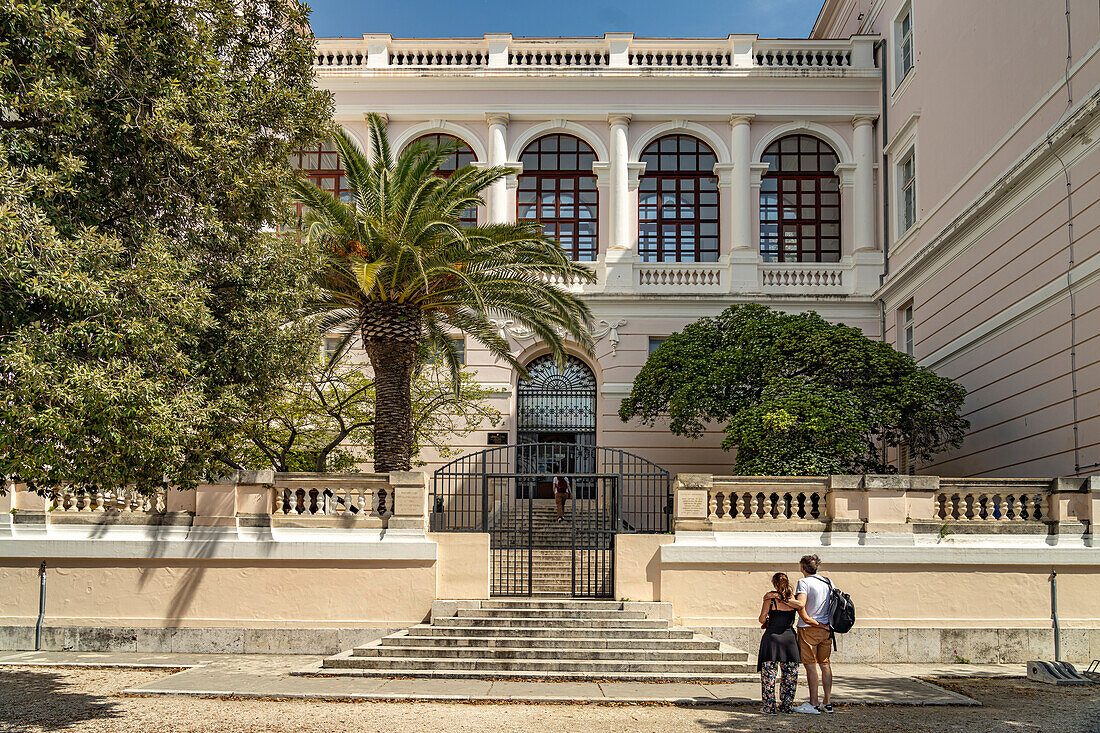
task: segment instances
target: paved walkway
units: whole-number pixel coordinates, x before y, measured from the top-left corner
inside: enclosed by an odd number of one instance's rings
[[[124,691],[129,694],[308,699],[469,701],[474,702],[733,704],[759,702],[758,684],[602,682],[554,682],[448,679],[332,677],[292,676],[293,672],[315,665],[321,658],[311,656],[109,653],[75,652],[0,652],[0,666],[72,666],[165,668],[164,678]],[[1024,665],[886,664],[834,665],[834,701],[847,704],[898,705],[978,705],[974,700],[923,681],[918,677],[1024,676]]]

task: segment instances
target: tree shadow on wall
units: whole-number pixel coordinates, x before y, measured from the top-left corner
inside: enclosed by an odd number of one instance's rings
[[[86,721],[116,719],[124,715],[117,702],[108,697],[73,690],[65,675],[56,671],[0,670],[0,731],[23,731],[30,730],[57,731],[64,730]]]

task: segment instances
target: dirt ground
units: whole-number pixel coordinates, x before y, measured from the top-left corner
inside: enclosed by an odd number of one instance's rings
[[[831,716],[763,716],[750,705],[701,707],[645,706],[330,702],[119,696],[121,690],[166,676],[164,670],[144,670],[8,667],[0,669],[0,731],[26,733],[53,731],[79,732],[204,733],[243,732],[274,733],[363,732],[502,733],[514,731],[547,731],[573,733],[608,730],[624,733],[698,731],[733,733],[756,731],[842,731],[847,732],[926,731],[937,733],[960,731],[967,733],[1038,731],[1057,733],[1100,733],[1100,686],[1056,688],[1019,679],[954,679],[938,683],[983,702],[983,707],[847,706]]]

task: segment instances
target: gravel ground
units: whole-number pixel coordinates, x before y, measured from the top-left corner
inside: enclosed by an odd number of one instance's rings
[[[0,731],[35,733],[50,731],[83,732],[202,733],[242,732],[275,733],[444,731],[451,733],[530,731],[576,732],[611,730],[623,733],[685,731],[732,733],[755,731],[835,731],[856,732],[913,731],[982,733],[997,731],[1048,731],[1052,733],[1100,733],[1100,686],[1055,688],[1018,679],[954,679],[940,683],[983,702],[984,708],[886,706],[840,707],[834,716],[761,716],[753,706],[711,707],[402,703],[203,699],[183,697],[120,697],[118,691],[164,677],[164,670],[9,667],[0,669]]]

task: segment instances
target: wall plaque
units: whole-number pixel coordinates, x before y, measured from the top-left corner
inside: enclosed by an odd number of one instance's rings
[[[676,519],[706,519],[708,511],[708,493],[706,489],[687,489],[681,488],[676,491]]]
[[[488,435],[488,445],[506,445],[508,441],[508,432],[490,432]]]

